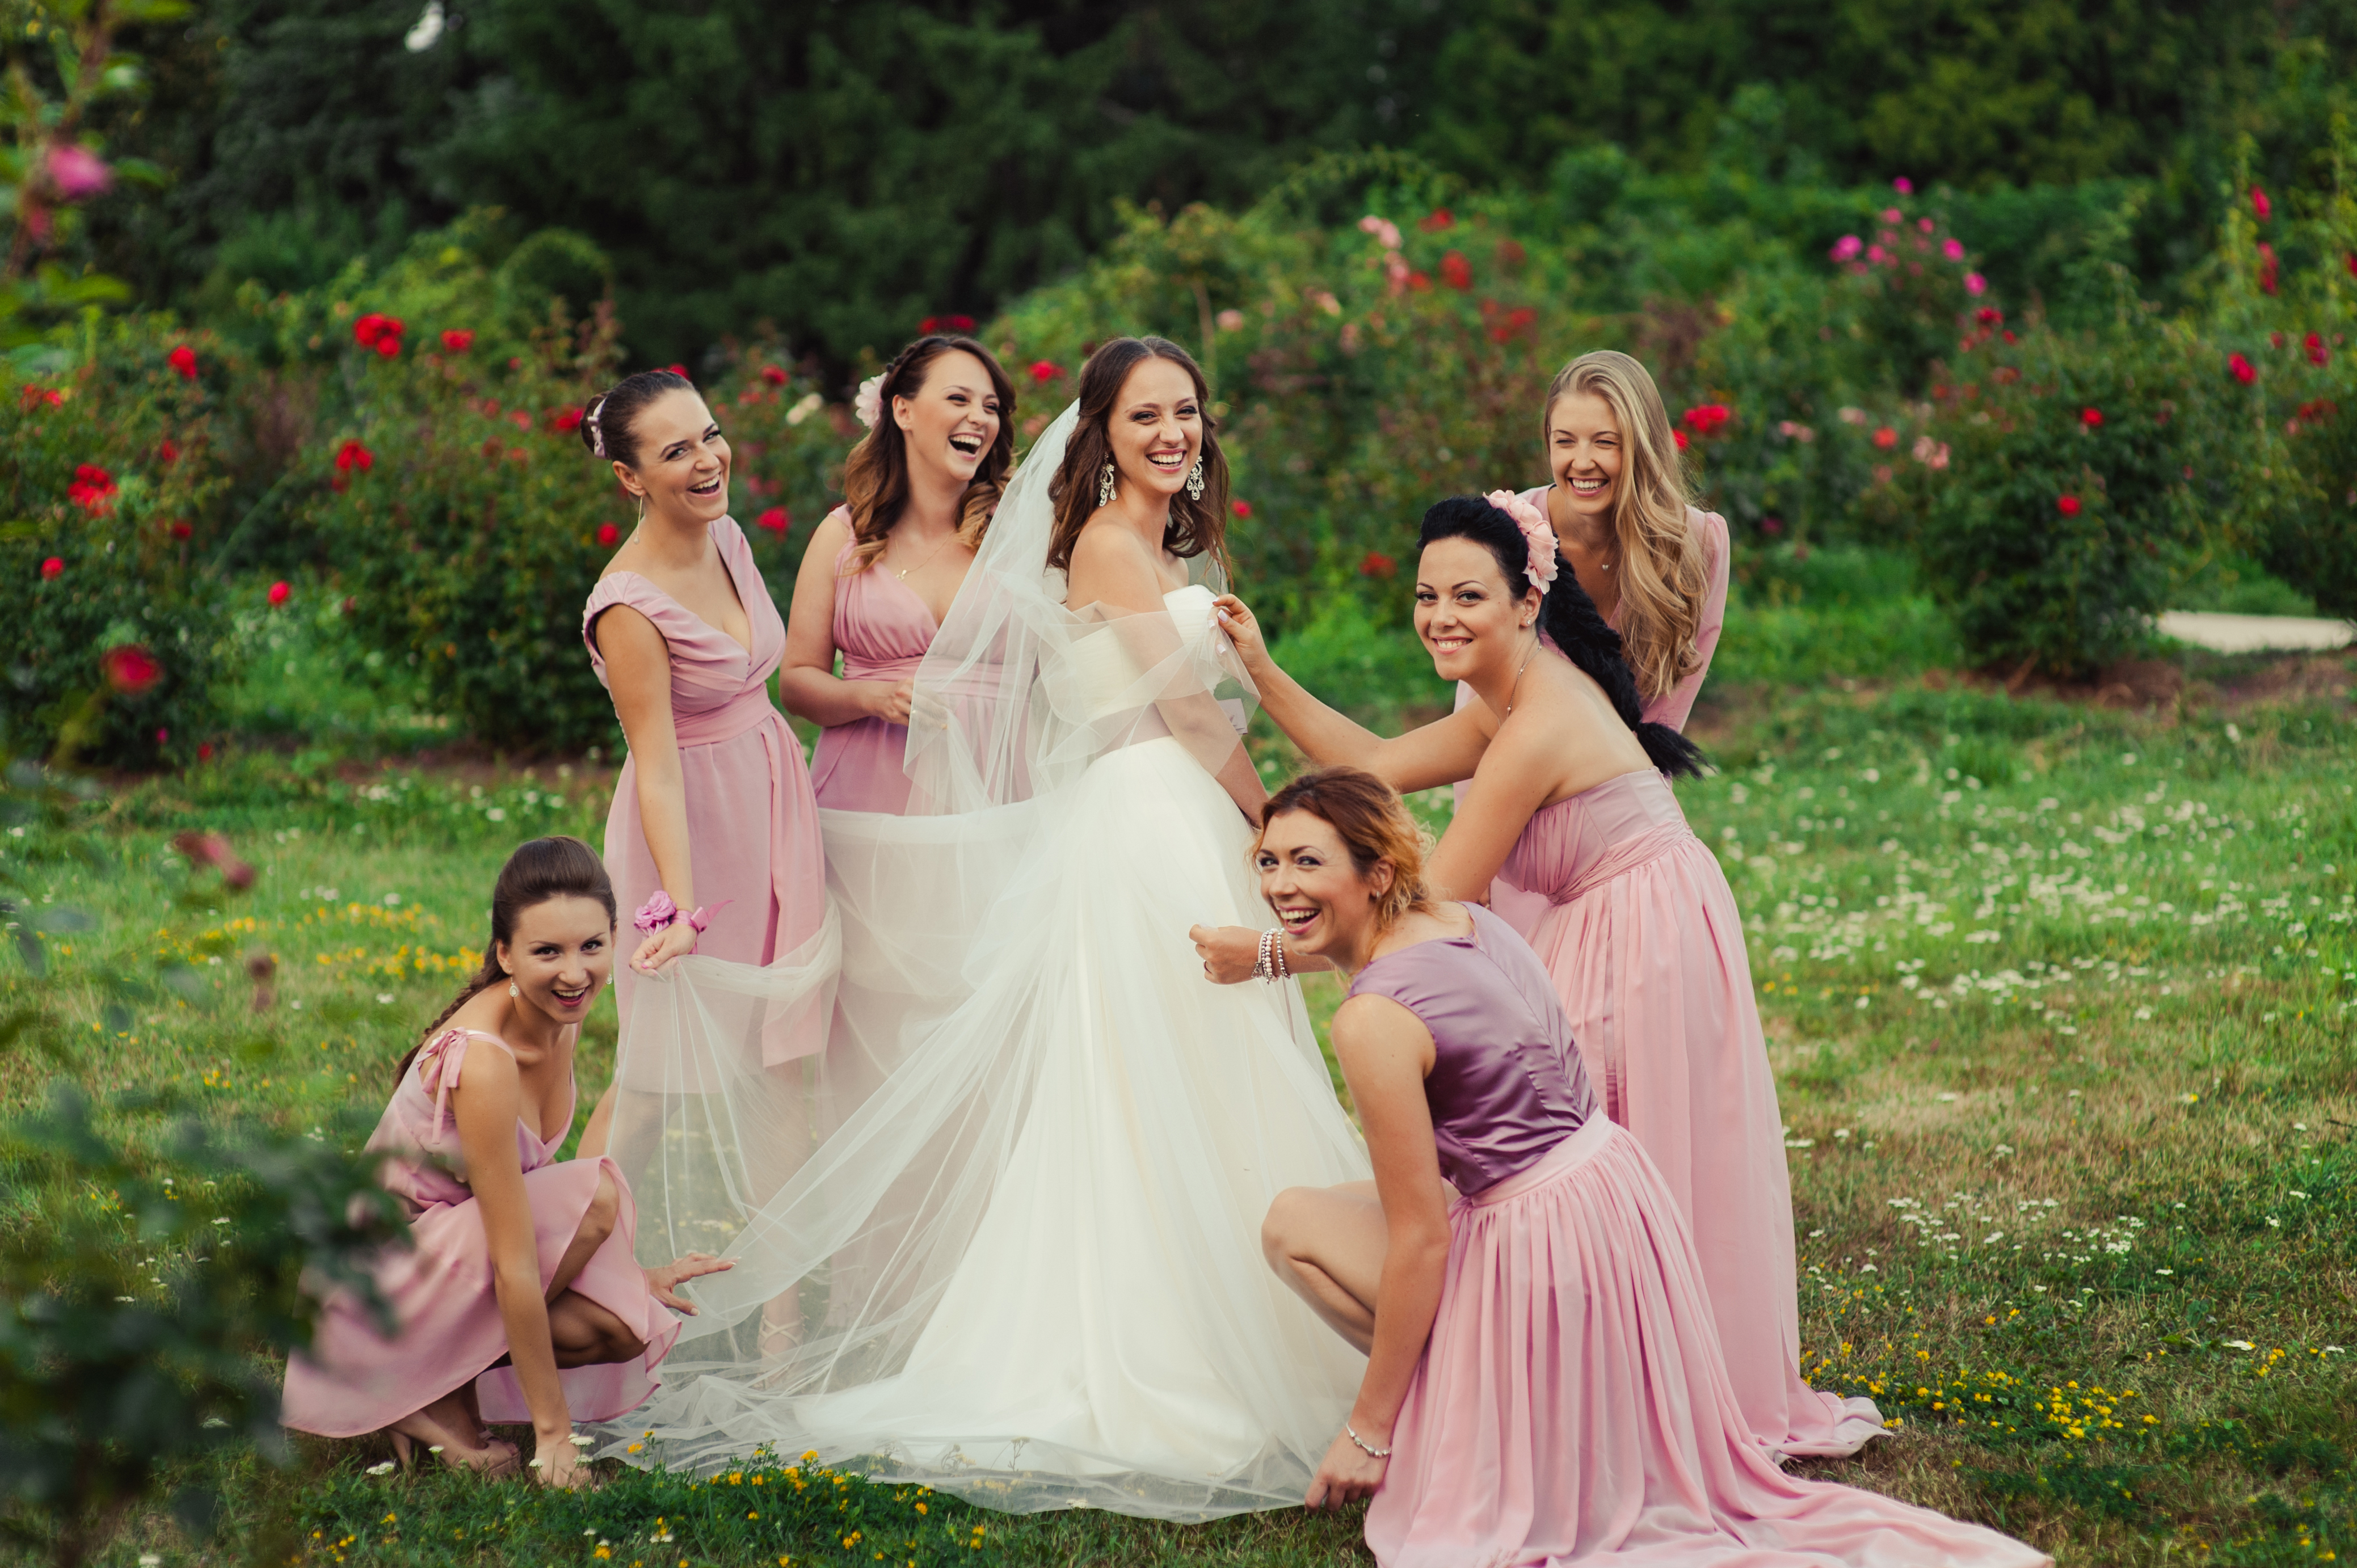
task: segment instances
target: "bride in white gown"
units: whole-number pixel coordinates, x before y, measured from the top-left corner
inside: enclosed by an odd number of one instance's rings
[[[1249,685],[1212,616],[1227,488],[1199,370],[1175,344],[1124,338],[1097,351],[1069,408],[1029,453],[917,681],[910,817],[824,812],[841,990],[825,1052],[767,1069],[759,1039],[836,976],[817,942],[765,971],[689,958],[641,995],[623,1052],[668,1066],[654,1155],[630,1176],[643,1251],[694,1240],[738,1262],[705,1283],[654,1402],[609,1433],[604,1453],[704,1469],[759,1446],[928,1485],[1012,1511],[1086,1505],[1178,1520],[1298,1504],[1364,1366],[1261,1265],[1258,1227],[1279,1189],[1365,1178],[1365,1151],[1338,1104],[1295,985],[1211,985],[1186,933],[1193,924],[1258,924],[1245,817],[1263,794],[1239,738]],[[780,1170],[781,1127],[808,1128],[813,1154]]]

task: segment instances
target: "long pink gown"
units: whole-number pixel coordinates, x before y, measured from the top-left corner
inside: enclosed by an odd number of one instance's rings
[[[940,628],[923,600],[888,570],[875,564],[852,575],[844,575],[856,546],[846,542],[834,563],[834,639],[842,658],[842,680],[897,682],[912,677]],[[911,786],[905,769],[908,726],[873,716],[822,730],[811,771],[818,806],[834,810],[905,814]]]
[[[449,1027],[426,1043],[402,1079],[366,1148],[388,1155],[382,1180],[412,1210],[412,1251],[390,1253],[374,1272],[378,1289],[395,1314],[396,1334],[382,1337],[367,1306],[348,1292],[327,1302],[311,1349],[288,1360],[281,1421],[295,1429],[337,1438],[375,1432],[473,1381],[487,1422],[530,1422],[532,1416],[511,1369],[491,1367],[509,1351],[483,1221],[468,1186],[450,1101],[470,1047],[508,1049],[494,1034]],[[680,1321],[655,1302],[633,1257],[637,1213],[628,1186],[610,1159],[554,1160],[572,1123],[571,1108],[546,1140],[518,1122],[517,1138],[544,1283],[551,1280],[594,1199],[600,1172],[611,1174],[621,1199],[616,1226],[569,1288],[617,1316],[648,1348],[640,1360],[565,1369],[559,1374],[574,1420],[616,1419],[642,1404],[659,1384],[654,1371],[678,1337]]]
[[[1665,777],[1651,768],[1620,776],[1534,813],[1504,864],[1513,882],[1549,901],[1527,940],[1553,979],[1581,1055],[1610,1119],[1636,1135],[1687,1219],[1737,1398],[1753,1433],[1786,1455],[1852,1454],[1883,1429],[1874,1404],[1809,1389],[1799,1373],[1795,1243],[1781,1120],[1753,991],[1739,910],[1717,859],[1693,832]]]
[[[1596,1562],[1668,1568],[2031,1568],[2049,1560],[2023,1543],[1883,1496],[1782,1474],[1752,1438],[1726,1372],[1710,1305],[1680,1208],[1637,1140],[1600,1114],[1549,975],[1498,917],[1471,906],[1472,936],[1420,942],[1377,958],[1354,977],[1351,993],[1383,995],[1415,1015],[1432,1034],[1436,1061],[1425,1083],[1443,1174],[1465,1195],[1451,1207],[1449,1251],[1434,1326],[1390,1437],[1393,1456],[1366,1515],[1365,1538],[1382,1568],[1487,1568]]]
[[[583,611],[584,637],[598,680],[610,685],[597,639],[597,618],[613,605],[626,605],[649,618],[666,642],[695,897],[714,916],[695,950],[738,964],[767,965],[815,935],[824,918],[824,865],[813,789],[800,744],[767,689],[782,657],[785,629],[737,523],[724,516],[710,530],[750,625],[750,650],[637,573],[618,571],[598,580]],[[603,858],[622,914],[623,958],[638,940],[628,925],[633,912],[662,886],[641,822],[635,755],[620,769],[609,811]],[[823,1026],[778,1028],[764,1035],[764,1058],[770,1067],[822,1048],[826,1035]],[[664,1075],[677,1065],[636,1058],[619,1069],[624,1087],[657,1090],[678,1086]],[[616,964],[617,1005],[627,1022],[640,977],[625,963]]]

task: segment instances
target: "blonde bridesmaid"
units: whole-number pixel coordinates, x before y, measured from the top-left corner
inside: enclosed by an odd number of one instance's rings
[[[1479,700],[1446,719],[1385,741],[1317,702],[1271,661],[1246,607],[1230,596],[1220,607],[1270,716],[1317,762],[1365,768],[1403,791],[1471,778],[1474,785],[1435,853],[1429,875],[1446,896],[1481,897],[1501,871],[1546,902],[1529,940],[1551,975],[1605,1112],[1642,1144],[1688,1220],[1737,1397],[1755,1435],[1780,1454],[1849,1454],[1882,1430],[1873,1404],[1811,1391],[1800,1378],[1795,1247],[1781,1124],[1738,912],[1718,863],[1688,827],[1667,776],[1698,769],[1698,753],[1673,728],[1642,719],[1637,687],[1615,635],[1564,563],[1546,517],[1516,496],[1496,492],[1440,501],[1423,520],[1414,621],[1441,678],[1469,682]],[[1250,972],[1254,935],[1239,929],[1200,936],[1217,978]]]
[[[914,676],[971,565],[1012,467],[1013,386],[989,350],[970,338],[931,334],[910,344],[862,391],[856,411],[870,429],[845,461],[845,501],[814,531],[797,578],[780,687],[787,709],[823,727],[811,767],[817,804],[834,810],[899,814],[906,811],[911,786],[904,768]]]

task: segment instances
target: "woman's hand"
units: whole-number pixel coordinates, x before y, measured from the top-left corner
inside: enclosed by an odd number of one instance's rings
[[[1214,600],[1214,623],[1230,637],[1248,670],[1255,672],[1269,660],[1265,639],[1254,615],[1241,598],[1232,594],[1220,595]]]
[[[872,715],[891,723],[904,725],[909,723],[915,687],[913,677],[888,685],[881,682],[861,682],[866,693]]]
[[[643,974],[657,975],[671,962],[694,951],[700,933],[683,916],[645,938],[630,958],[631,968]]]
[[[1308,1508],[1335,1509],[1372,1496],[1383,1479],[1387,1463],[1364,1453],[1345,1433],[1336,1434],[1307,1492],[1304,1502]],[[1378,1446],[1389,1446],[1384,1443],[1370,1438]]]
[[[651,1294],[662,1305],[694,1316],[698,1309],[690,1302],[676,1294],[676,1287],[691,1279],[733,1268],[733,1261],[726,1261],[700,1252],[690,1252],[662,1267],[643,1270]]]
[[[1258,961],[1261,932],[1240,927],[1213,928],[1200,924],[1190,928],[1189,934],[1203,961],[1206,978],[1218,984],[1232,984],[1254,978]]]
[[[560,1434],[544,1433],[535,1426],[535,1455],[529,1467],[542,1486],[555,1489],[578,1490],[590,1487],[594,1478],[574,1440],[569,1425]]]

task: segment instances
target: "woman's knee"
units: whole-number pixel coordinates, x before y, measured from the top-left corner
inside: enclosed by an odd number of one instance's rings
[[[1315,1188],[1297,1187],[1281,1190],[1272,1201],[1260,1230],[1264,1255],[1272,1268],[1282,1271],[1287,1260],[1298,1256],[1308,1216],[1320,1194]]]
[[[601,1244],[614,1230],[619,1216],[619,1190],[611,1169],[601,1169],[596,1189],[576,1234],[581,1239]]]

